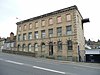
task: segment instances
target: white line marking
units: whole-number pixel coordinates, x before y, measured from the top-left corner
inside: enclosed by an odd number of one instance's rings
[[[85,67],[95,69],[100,69],[100,68],[96,67],[89,66],[81,65],[75,65],[78,66]]]
[[[24,63],[14,62],[16,61],[5,60],[5,62],[7,62],[19,65],[24,65]]]
[[[62,74],[66,74],[67,73],[55,70],[45,68],[36,66],[33,66],[33,68],[41,69],[42,70],[54,72]]]
[[[28,66],[34,68],[43,70],[53,72],[61,74],[65,74],[64,75],[67,73],[65,72],[59,71],[50,69],[37,66],[29,65],[31,64],[26,64],[22,63],[9,60],[7,60],[0,58],[0,60],[6,62],[15,64],[20,65]],[[66,74],[71,74],[69,73],[68,73]]]

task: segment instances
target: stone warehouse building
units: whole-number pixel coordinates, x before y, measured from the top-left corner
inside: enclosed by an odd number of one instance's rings
[[[25,20],[16,23],[17,25],[17,39],[16,43],[17,49],[18,51],[31,52],[36,53],[36,56],[52,57],[56,59],[68,60],[73,61],[79,61],[80,56],[82,61],[83,59],[83,53],[81,53],[85,48],[84,32],[82,20],[83,20],[83,18],[78,9],[75,5],[73,6],[59,10],[49,13],[35,17]]]

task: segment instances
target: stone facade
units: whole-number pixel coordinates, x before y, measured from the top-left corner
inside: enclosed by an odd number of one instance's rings
[[[17,37],[16,46],[18,51],[20,51],[31,52],[36,53],[37,56],[52,57],[56,59],[68,60],[73,61],[79,61],[79,54],[81,57],[80,51],[85,49],[84,35],[84,31],[82,23],[82,19],[83,19],[77,7],[78,6],[73,6],[66,8],[49,13],[39,16],[25,20],[16,23],[17,25]]]

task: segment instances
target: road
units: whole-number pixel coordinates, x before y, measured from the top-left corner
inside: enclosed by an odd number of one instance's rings
[[[18,55],[8,54],[0,52],[0,75],[100,75],[100,64],[87,63],[83,63],[69,62],[60,61],[56,60],[52,60],[43,58],[37,58],[22,56]]]

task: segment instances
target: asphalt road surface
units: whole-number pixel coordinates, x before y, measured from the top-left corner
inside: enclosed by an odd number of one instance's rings
[[[53,60],[42,58],[37,58],[24,56],[18,55],[9,54],[0,52],[0,75],[100,75],[100,64],[88,63],[82,63],[70,62],[66,61],[65,63],[65,61]]]

